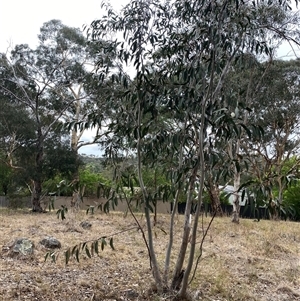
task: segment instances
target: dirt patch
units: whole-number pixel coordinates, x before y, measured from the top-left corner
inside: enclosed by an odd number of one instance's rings
[[[57,219],[55,213],[35,214],[2,210],[0,226],[2,250],[0,260],[0,300],[51,300],[55,301],[84,300],[171,300],[171,296],[158,297],[149,295],[152,279],[147,250],[144,245],[141,234],[131,217],[126,218],[120,213],[86,215],[84,211],[67,214],[67,219],[63,221]],[[213,224],[203,248],[203,255],[196,272],[194,280],[191,285],[191,293],[196,300],[240,301],[244,300],[261,301],[281,301],[300,300],[300,223],[262,221],[255,223],[250,220],[241,220],[240,225],[232,224],[229,218],[217,218]],[[114,250],[108,247],[90,259],[83,254],[79,263],[75,259],[71,259],[68,265],[65,265],[64,251],[83,241],[93,240],[104,235],[108,236],[118,232],[123,233],[114,237]],[[154,229],[155,244],[159,262],[163,265],[168,236],[169,215],[159,215],[158,224]],[[8,254],[8,245],[19,237],[26,237],[35,243],[33,256],[12,258]],[[58,239],[62,244],[56,264],[44,260],[47,250],[38,242],[46,236],[52,236]],[[176,219],[176,232],[171,265],[175,265],[183,222],[183,217],[179,215]],[[83,229],[80,225],[84,221],[91,223],[90,229]],[[203,218],[203,229],[208,225],[210,218]],[[144,225],[144,215],[138,215],[139,222]],[[199,239],[203,230],[199,228]]]

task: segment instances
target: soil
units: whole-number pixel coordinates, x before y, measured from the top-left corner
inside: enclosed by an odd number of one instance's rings
[[[106,214],[98,212],[92,215],[86,215],[84,211],[67,213],[65,221],[58,219],[55,213],[34,214],[27,211],[15,211],[1,210],[0,229],[2,250],[0,260],[0,300],[43,300],[47,301],[88,300],[100,301],[127,300],[172,300],[175,295],[166,293],[162,296],[156,295],[149,263],[148,253],[141,235],[132,217],[119,213]],[[285,301],[300,300],[300,224],[291,222],[241,220],[239,225],[231,223],[230,218],[215,218],[203,246],[203,252],[190,287],[190,295],[194,300],[219,301],[231,300],[236,301],[250,300],[255,301]],[[103,236],[107,236],[107,243],[112,236],[114,249],[107,245],[90,259],[83,251],[79,257],[79,264],[73,256],[66,266],[64,252],[78,244],[87,241],[89,247],[92,241]],[[153,228],[158,259],[163,269],[165,252],[167,248],[169,215],[160,214],[157,224]],[[34,242],[34,254],[29,256],[12,256],[10,250],[11,242],[24,236]],[[49,251],[39,242],[47,236],[53,236],[61,242],[62,248],[56,251],[57,260],[55,264],[49,257],[45,262],[45,256]],[[171,263],[171,269],[175,264],[181,237],[181,230],[183,226],[183,215],[176,217],[174,244]],[[203,232],[209,224],[210,217],[202,217],[200,223],[196,257],[200,254],[200,243]],[[86,230],[79,225],[82,221],[87,221],[93,225]],[[144,215],[137,215],[139,222],[145,230]]]

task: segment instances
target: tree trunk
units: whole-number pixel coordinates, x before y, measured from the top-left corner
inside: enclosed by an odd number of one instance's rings
[[[81,196],[79,191],[77,190],[73,190],[71,202],[71,208],[79,209],[79,205],[81,200]]]
[[[239,197],[238,195],[234,195],[233,209],[232,218],[232,222],[237,223],[238,225],[239,221],[240,208],[239,201]]]
[[[71,136],[71,148],[75,155],[76,160],[75,165],[76,163],[76,170],[73,175],[72,178],[72,186],[73,190],[71,204],[70,204],[72,208],[79,208],[80,201],[82,200],[83,193],[80,188],[79,172],[78,168],[79,164],[78,147],[78,142],[79,140],[76,129],[72,129]],[[79,104],[77,99],[76,114],[76,120],[78,120],[79,113],[80,107],[80,101]]]
[[[212,210],[213,214],[216,213],[215,216],[223,217],[223,211],[221,206],[220,197],[220,191],[218,186],[215,182],[214,184],[211,179],[209,179],[208,186],[208,192],[211,203]]]
[[[169,240],[166,253],[165,265],[163,277],[164,284],[167,288],[168,280],[170,265],[170,261],[172,248],[173,244],[174,228],[174,222],[176,211],[177,206],[179,198],[180,190],[179,188],[176,192],[175,198],[173,202],[173,209],[171,215],[169,234]]]
[[[197,237],[198,223],[200,215],[203,198],[204,185],[205,169],[204,146],[205,124],[205,115],[206,101],[203,101],[200,126],[198,138],[198,149],[197,153],[198,161],[199,162],[194,168],[194,175],[196,180],[197,173],[199,172],[200,178],[199,188],[197,202],[197,206],[194,219],[192,231],[190,239],[190,251],[187,263],[186,269],[182,276],[182,285],[179,292],[178,297],[182,299],[186,297],[189,277],[191,272],[194,261],[195,255],[196,241]],[[197,133],[197,128],[195,128],[195,133]],[[199,168],[199,164],[200,164],[200,170]]]
[[[234,167],[234,194],[233,192],[234,198],[233,204],[232,221],[234,223],[239,224],[240,206],[240,196],[238,192],[241,184],[241,175],[240,168],[238,168],[238,165],[236,165]],[[231,159],[236,159],[238,164],[239,164],[239,159],[238,155],[240,152],[240,139],[236,139],[235,151],[233,151],[233,143],[231,140],[230,145],[230,155]]]
[[[173,245],[174,233],[174,221],[179,199],[180,194],[182,190],[181,185],[178,185],[175,197],[173,202],[173,206],[171,216],[169,234],[169,241],[166,252],[165,267],[163,276],[164,284],[167,288],[169,274],[171,254]],[[179,159],[179,163],[178,170],[181,170],[183,163],[183,143],[182,143],[180,145]],[[185,130],[187,125],[186,119],[183,128],[183,130]],[[182,138],[182,142],[185,140],[183,139]]]
[[[31,181],[33,182],[32,193],[32,211],[35,212],[43,212],[43,210],[41,206],[40,197],[41,199],[42,186],[40,181],[36,180],[37,181]]]
[[[157,200],[155,195],[155,198],[153,201],[154,210],[153,225],[155,226],[157,223]],[[155,168],[154,173],[154,188],[155,194],[156,196],[157,194],[157,171]]]
[[[153,277],[155,281],[156,288],[159,293],[162,293],[164,288],[163,280],[161,274],[157,260],[156,253],[154,247],[153,235],[151,219],[150,212],[150,202],[146,188],[144,182],[142,172],[142,145],[141,128],[143,112],[142,103],[142,95],[138,93],[137,122],[138,135],[137,142],[137,168],[138,178],[142,194],[144,206],[144,210],[145,214],[148,239],[149,253],[152,271]],[[138,84],[138,91],[141,91],[140,86],[140,81]]]
[[[239,224],[240,206],[240,197],[238,191],[240,187],[240,172],[235,171],[234,180],[234,198],[233,205],[232,222]]]
[[[43,210],[41,206],[42,183],[42,173],[43,167],[44,153],[44,149],[43,145],[44,139],[41,128],[39,126],[38,132],[38,136],[37,151],[35,160],[36,168],[36,173],[35,177],[32,181],[32,211],[35,212],[43,212]],[[37,120],[39,120],[38,117]]]
[[[269,198],[269,216],[271,220],[277,220],[279,219],[278,204],[277,205],[274,201],[274,197],[272,192],[271,191]]]
[[[193,173],[191,176],[190,181],[189,188],[186,205],[185,214],[185,220],[184,224],[183,235],[179,253],[176,264],[175,269],[174,275],[172,281],[171,287],[173,290],[178,289],[180,285],[183,278],[184,270],[182,269],[186,253],[189,240],[190,233],[191,227],[191,216],[192,200],[195,188],[195,183],[198,169],[198,165],[197,164],[194,168]]]

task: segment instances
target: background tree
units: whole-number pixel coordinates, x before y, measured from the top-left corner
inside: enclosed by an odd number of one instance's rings
[[[251,163],[253,175],[260,192],[265,191],[263,198],[265,199],[270,210],[271,215],[275,218],[279,215],[279,209],[283,202],[284,191],[288,186],[290,181],[297,173],[299,165],[299,161],[296,156],[299,152],[299,103],[299,65],[298,60],[294,61],[274,61],[268,69],[262,81],[262,84],[256,97],[257,101],[253,105],[254,110],[251,118],[265,130],[264,138],[249,145],[248,149],[251,156]],[[273,189],[277,189],[277,196],[273,195]],[[288,164],[288,162],[293,162],[293,164]]]
[[[87,42],[81,31],[64,25],[59,21],[53,20],[44,24],[40,29],[39,44],[37,48],[33,50],[26,45],[18,45],[11,53],[11,58],[2,55],[1,68],[2,75],[1,90],[6,97],[5,101],[13,107],[22,106],[29,118],[32,126],[33,136],[30,143],[27,138],[28,150],[34,158],[34,163],[27,161],[26,169],[30,172],[33,211],[42,211],[40,204],[42,192],[43,172],[45,161],[45,144],[50,145],[51,140],[58,141],[61,146],[70,134],[62,126],[65,121],[82,119],[84,115],[94,109],[93,101],[91,97],[91,88],[84,88],[91,85],[93,78],[92,72],[96,67],[92,58],[99,60],[93,44]],[[71,157],[78,162],[74,165],[79,166],[78,148],[94,142],[98,134],[90,141],[80,141],[85,129],[79,130],[72,127],[70,141],[71,148],[74,153]],[[78,169],[74,169],[73,180],[74,189],[78,181]],[[24,122],[22,128],[26,131]],[[75,189],[75,195],[80,193]],[[75,200],[79,200],[76,195]]]

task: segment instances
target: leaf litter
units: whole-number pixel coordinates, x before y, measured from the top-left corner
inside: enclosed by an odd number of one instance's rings
[[[2,248],[0,260],[0,299],[9,301],[14,300],[45,300],[49,301],[88,300],[100,301],[109,300],[172,300],[172,295],[158,296],[151,290],[152,279],[147,250],[143,242],[142,237],[132,218],[126,217],[120,213],[86,215],[84,210],[73,215],[68,213],[64,221],[59,221],[54,213],[38,214],[2,211],[0,224]],[[194,279],[190,287],[194,300],[213,301],[281,301],[300,300],[300,223],[279,221],[262,221],[255,223],[251,220],[242,220],[239,225],[232,224],[229,218],[216,218],[208,234]],[[90,254],[92,258],[88,258],[86,251],[81,253],[79,263],[72,257],[66,266],[64,251],[84,241],[91,241],[103,236],[108,236],[114,233],[121,233],[113,238],[114,251],[107,243],[102,252],[99,244],[99,254]],[[158,226],[154,227],[154,239],[159,261],[163,264],[168,238],[168,215],[158,215]],[[8,247],[17,237],[26,237],[34,242],[35,247],[34,254],[28,257],[10,258]],[[57,251],[58,256],[55,264],[50,260],[44,261],[47,250],[38,243],[44,236],[53,236],[61,242],[62,248]],[[176,220],[173,252],[171,261],[175,266],[183,220],[183,216],[177,216]],[[92,224],[91,228],[78,231],[81,222],[88,220]],[[209,222],[209,218],[203,218],[203,229],[199,228],[199,246],[202,233]],[[145,225],[143,214],[138,216],[140,224]],[[196,256],[200,254],[199,249]]]

